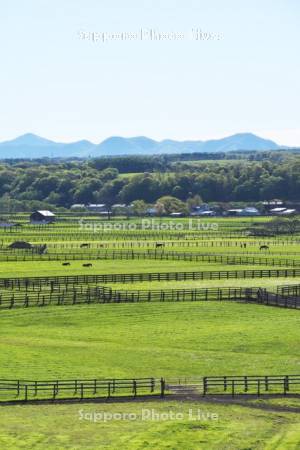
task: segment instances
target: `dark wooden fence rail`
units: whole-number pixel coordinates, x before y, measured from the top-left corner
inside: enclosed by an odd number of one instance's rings
[[[61,276],[37,277],[4,278],[0,278],[0,288],[29,289],[41,288],[43,286],[49,286],[53,290],[57,287],[64,286],[66,290],[71,285],[109,283],[130,283],[148,281],[175,281],[198,280],[242,279],[250,278],[295,277],[300,276],[300,269],[254,269],[244,270],[222,271],[205,271],[183,272],[156,272],[113,274],[79,275]]]
[[[115,397],[130,396],[135,397],[139,395],[163,395],[163,382],[154,378],[138,378],[136,379],[101,379],[79,380],[52,380],[40,381],[18,380],[8,380],[0,379],[0,402],[17,401],[41,400],[74,399],[108,398]]]
[[[288,285],[278,286],[277,289],[277,294],[278,294],[284,297],[300,297],[300,284],[296,285]]]
[[[82,242],[83,239],[90,241],[103,241],[112,239],[115,240],[138,240],[147,239],[157,240],[159,239],[164,240],[168,239],[172,240],[189,239],[205,239],[207,240],[219,238],[224,238],[228,239],[237,238],[248,238],[248,235],[244,231],[228,232],[216,231],[209,233],[205,231],[197,231],[183,230],[180,232],[164,231],[154,231],[147,229],[142,232],[135,232],[131,230],[127,230],[123,232],[116,230],[100,232],[98,230],[92,231],[81,230],[77,232],[70,231],[64,228],[59,232],[58,230],[53,231],[42,226],[40,228],[34,227],[30,230],[27,228],[12,228],[1,230],[0,228],[0,236],[5,240],[9,237],[15,240],[16,237],[21,237],[27,240],[33,240],[35,241],[43,239],[43,241],[77,241]]]
[[[173,394],[187,396],[228,395],[234,397],[238,395],[286,395],[290,394],[295,395],[300,395],[300,375],[246,375],[242,376],[213,376],[193,378],[193,379],[186,378],[175,380],[166,380],[165,387],[166,394]]]
[[[101,286],[92,287],[74,286],[67,290],[62,291],[39,290],[41,291],[13,291],[5,290],[0,293],[0,309],[11,309],[17,307],[23,307],[57,305],[70,305],[89,304],[151,302],[205,301],[235,301],[250,302],[275,306],[282,306],[292,308],[300,308],[300,297],[296,297],[290,298],[268,292],[258,287],[246,288],[227,287],[219,288],[177,289],[155,290],[114,290],[110,288]]]
[[[300,375],[266,375],[260,376],[246,375],[244,376],[219,376],[197,377],[192,380],[188,378],[176,380],[161,378],[110,379],[60,380],[12,380],[0,379],[0,403],[13,403],[41,401],[60,401],[75,400],[80,401],[96,399],[127,398],[135,398],[139,395],[162,398],[174,395],[186,398],[212,395],[216,396],[223,395],[229,395],[233,397],[240,395],[273,395],[277,396],[300,395]]]
[[[10,254],[6,252],[0,252],[0,261],[40,261],[38,260],[51,261],[100,260],[114,259],[123,260],[141,260],[145,259],[164,260],[191,261],[199,261],[211,263],[217,263],[237,265],[265,265],[291,267],[300,267],[300,260],[294,260],[287,258],[272,258],[268,257],[227,255],[210,253],[184,252],[171,252],[148,250],[144,252],[136,251],[120,251],[109,250],[100,252],[84,252],[54,253],[38,254],[30,252],[21,251]]]
[[[101,232],[80,230],[79,232],[69,231],[66,229],[54,232],[49,229],[41,227],[40,229],[33,227],[30,231],[28,228],[8,229],[0,229],[0,242],[4,243],[18,238],[35,242],[53,242],[57,241],[64,242],[107,241],[114,240],[114,241],[163,240],[163,241],[170,240],[180,241],[181,240],[191,240],[208,241],[220,239],[224,240],[229,239],[236,240],[238,245],[246,239],[247,246],[258,242],[265,243],[269,243],[272,245],[295,245],[300,243],[299,235],[291,238],[285,235],[279,238],[275,236],[250,236],[246,233],[238,231],[229,233],[225,232],[217,231],[210,233],[203,231],[198,232],[186,230],[176,233],[168,231],[165,232],[159,231],[154,232],[150,230],[146,230],[142,233],[137,233],[127,229],[125,233],[117,230]]]
[[[232,397],[241,394],[253,393],[259,396],[263,394],[282,394],[286,395],[293,387],[295,392],[299,393],[300,379],[300,375],[285,375],[279,376],[241,376],[205,377],[203,379],[203,395],[212,394],[216,393],[220,394],[222,390],[225,394],[229,392]]]
[[[294,293],[287,294],[283,295],[278,292],[275,293],[267,291],[266,289],[260,289],[257,294],[257,298],[254,302],[270,306],[275,306],[289,308],[300,309],[300,296]]]
[[[104,235],[102,241],[98,235],[92,239],[84,233],[79,235],[74,241],[71,236],[63,235],[63,239],[58,235],[43,233],[27,234],[22,233],[18,236],[14,234],[12,236],[8,233],[2,234],[0,228],[0,248],[5,249],[8,244],[13,242],[19,237],[27,241],[43,243],[46,241],[49,248],[60,248],[64,249],[73,248],[78,248],[83,243],[88,242],[92,248],[134,248],[138,247],[143,248],[153,248],[159,240],[160,236],[154,236],[154,240],[150,238],[146,235],[139,240],[132,240],[135,238],[130,233],[120,239],[117,235],[109,234],[106,239]],[[178,236],[173,240],[173,235],[167,236],[161,236],[162,241],[165,243],[165,247],[207,247],[205,248],[218,247],[226,248],[235,247],[241,247],[241,244],[246,243],[246,248],[251,247],[259,247],[262,245],[267,245],[272,247],[279,246],[284,246],[298,245],[300,242],[300,238],[271,238],[264,238],[242,237],[230,240],[225,240],[222,236],[218,239],[215,235],[213,239],[205,240],[205,237],[190,234]],[[54,242],[59,240],[64,242]]]
[[[232,301],[245,300],[254,301],[257,297],[258,288],[249,289],[241,288],[213,288],[191,289],[147,290],[128,290],[120,291],[101,286],[83,288],[82,286],[79,288],[74,287],[64,291],[49,291],[44,290],[38,291],[14,291],[5,290],[0,293],[0,309],[11,309],[15,307],[47,306],[50,305],[75,305],[82,304],[103,303],[158,302],[183,301],[234,300]]]
[[[213,240],[209,241],[195,240],[178,240],[174,241],[168,240],[159,241],[143,240],[136,241],[126,240],[128,241],[85,242],[82,239],[78,242],[51,242],[46,245],[50,249],[80,249],[84,243],[88,248],[95,249],[125,249],[148,248],[152,249],[156,247],[157,244],[163,244],[164,248],[168,247],[199,248],[224,248],[228,249],[233,248],[235,253],[237,251],[236,246],[238,249],[243,248],[243,254],[263,253],[259,250],[261,245],[266,245],[272,247],[265,251],[269,254],[269,253],[281,255],[286,255],[288,252],[279,251],[275,251],[271,248],[274,246],[285,246],[285,241],[270,241],[266,240],[246,241],[241,240],[237,241],[233,241]],[[8,244],[14,241],[14,239],[10,239],[6,242],[0,242],[0,248],[2,251],[7,250]],[[291,251],[287,254],[294,255],[299,255],[300,252]],[[250,247],[255,247],[254,249],[246,250]],[[296,242],[292,241],[294,245]]]

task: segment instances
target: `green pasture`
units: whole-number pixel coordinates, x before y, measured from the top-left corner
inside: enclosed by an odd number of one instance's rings
[[[193,377],[209,375],[277,375],[300,374],[299,335],[300,313],[296,310],[230,302],[197,302],[116,304],[71,306],[51,306],[43,308],[20,308],[0,311],[0,378],[46,379],[121,377]],[[300,407],[300,400],[295,398],[273,399],[248,400],[244,405],[221,404],[214,401],[184,402],[166,400],[161,401],[122,403],[96,403],[8,406],[0,406],[0,448],[6,450],[24,449],[49,450],[77,449],[172,450],[295,450],[300,448],[300,420],[296,413]],[[81,216],[60,215],[57,223],[48,227],[35,227],[25,224],[28,219],[25,214],[14,217],[25,226],[11,232],[0,229],[1,255],[9,243],[19,240],[48,244],[50,253],[71,253],[80,243],[91,242],[91,248],[82,250],[82,256],[95,254],[97,243],[107,243],[110,250],[124,242],[134,250],[146,250],[137,242],[155,247],[156,242],[175,241],[174,247],[164,246],[165,251],[213,253],[267,258],[300,260],[300,245],[295,236],[281,236],[277,238],[253,238],[242,234],[253,223],[263,223],[271,218],[220,218],[200,219],[205,224],[218,223],[218,232],[190,231],[188,218],[172,219],[182,226],[183,230],[161,231],[141,230],[113,231],[98,234],[78,227]],[[188,261],[141,259],[91,260],[92,267],[83,267],[83,263],[89,262],[89,258],[71,262],[70,266],[62,266],[62,261],[36,261],[0,262],[0,277],[16,277],[154,272],[250,270],[282,268],[277,265],[228,264]],[[265,287],[274,292],[277,285],[300,283],[300,278],[265,278],[193,281],[151,282],[106,285],[116,289],[172,289],[214,287]],[[190,408],[219,414],[218,420],[180,420],[143,421],[140,416],[142,408],[152,408],[159,412],[186,412]],[[81,408],[86,411],[129,412],[138,414],[137,420],[118,420],[96,423],[78,420]],[[85,221],[107,223],[107,218],[84,215]],[[118,219],[123,223],[141,226],[141,219]],[[270,243],[269,252],[260,252],[260,243]],[[180,242],[199,242],[199,246],[181,246]],[[230,247],[220,246],[224,241],[230,242]],[[167,223],[170,219],[164,218],[158,222]],[[246,249],[239,245],[246,242]]]
[[[25,449],[44,450],[77,450],[81,449],[94,450],[98,449],[121,450],[171,450],[244,450],[248,449],[267,450],[295,450],[299,448],[300,440],[300,418],[296,413],[289,412],[261,410],[248,406],[214,404],[202,402],[181,402],[169,401],[159,402],[151,401],[140,403],[106,404],[38,405],[5,407],[0,413],[5,414],[5,420],[0,420],[0,448],[7,450],[21,450]],[[143,420],[149,410],[154,417],[164,414],[165,420]],[[124,419],[117,418],[104,422],[96,418],[111,413]],[[169,419],[171,413],[179,419],[176,420]],[[200,420],[194,419],[200,410]]]
[[[196,216],[176,218],[172,217],[144,217],[140,218],[130,217],[116,217],[112,216],[109,220],[105,214],[82,214],[78,215],[74,214],[70,215],[57,214],[57,218],[56,223],[45,225],[33,225],[29,223],[29,215],[14,215],[5,217],[6,220],[22,225],[16,228],[4,228],[0,229],[0,239],[10,239],[11,237],[25,235],[31,236],[38,234],[43,236],[55,234],[62,234],[70,235],[76,233],[85,234],[104,231],[107,235],[110,230],[115,234],[132,234],[136,232],[142,233],[146,236],[150,231],[154,232],[159,231],[167,236],[173,233],[186,233],[203,235],[214,232],[217,239],[219,233],[228,233],[245,231],[250,227],[256,224],[262,224],[270,221],[272,217],[208,217]]]
[[[147,282],[149,281],[130,283],[114,283],[109,286],[113,289],[120,290],[127,290],[136,289],[147,290],[176,289],[193,289],[200,288],[231,287],[235,288],[242,287],[260,287],[268,289],[272,292],[276,292],[276,287],[279,285],[300,284],[300,277],[257,278],[258,278],[236,279],[206,280],[167,281],[159,281]]]
[[[211,263],[199,261],[184,261],[144,259],[139,260],[135,259],[125,260],[116,259],[116,260],[109,259],[107,260],[91,260],[92,267],[83,267],[83,264],[90,261],[84,260],[71,261],[69,266],[62,266],[62,261],[29,261],[7,262],[0,261],[0,277],[55,276],[90,274],[136,273],[159,272],[202,271],[241,270],[258,270],[269,269],[269,266],[261,265],[253,265],[249,264],[245,265],[231,264]],[[280,269],[280,266],[272,266],[271,269]],[[220,283],[216,279],[215,282]]]
[[[1,378],[54,379],[68,378],[123,377],[164,377],[218,375],[299,373],[300,365],[299,347],[300,343],[299,331],[300,317],[298,311],[250,304],[239,304],[228,302],[180,302],[172,303],[93,305],[19,309],[0,311],[0,352]]]

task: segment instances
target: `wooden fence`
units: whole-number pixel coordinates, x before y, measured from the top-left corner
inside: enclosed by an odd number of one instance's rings
[[[138,378],[136,379],[112,379],[68,380],[47,380],[41,381],[19,380],[10,380],[0,379],[0,402],[18,401],[51,400],[77,399],[81,400],[86,399],[90,399],[120,397],[127,396],[136,397],[139,395],[164,395],[164,381],[153,378]]]
[[[229,395],[233,397],[240,395],[254,395],[259,397],[261,395],[277,395],[300,394],[300,375],[247,375],[243,376],[213,376],[193,378],[182,378],[175,380],[166,380],[165,387],[165,392],[178,395],[194,396],[221,395]]]
[[[55,287],[64,286],[66,290],[70,285],[109,283],[131,283],[149,281],[149,282],[162,281],[209,280],[234,279],[262,278],[300,277],[300,268],[292,269],[255,269],[243,270],[221,271],[166,272],[124,273],[126,274],[106,274],[76,275],[37,277],[0,278],[0,288],[29,289],[41,288],[43,286],[49,286],[53,291]]]
[[[295,284],[293,285],[288,285],[278,286],[277,289],[277,293],[282,296],[285,297],[300,297],[300,284],[295,285]]]
[[[27,291],[19,291],[6,289],[0,293],[0,309],[11,309],[17,307],[47,306],[51,305],[55,306],[68,305],[93,304],[118,303],[155,302],[203,301],[236,301],[258,303],[273,306],[281,306],[289,308],[300,308],[300,297],[289,297],[271,293],[258,287],[244,288],[231,287],[213,288],[177,289],[153,290],[114,290],[110,288],[102,286],[82,286],[72,286],[65,290],[46,290],[46,289]]]
[[[158,251],[154,250],[140,251],[117,251],[113,250],[99,251],[94,251],[90,251],[59,253],[53,253],[37,254],[30,251],[16,251],[8,254],[8,252],[0,252],[0,261],[12,262],[21,261],[64,261],[87,260],[142,260],[146,259],[161,260],[190,261],[227,264],[236,265],[261,265],[285,267],[300,267],[300,260],[295,260],[287,258],[282,258],[235,255],[229,255],[210,253]]]
[[[241,376],[205,377],[203,379],[203,395],[218,393],[219,395],[222,391],[227,394],[229,390],[231,396],[234,397],[235,395],[251,393],[255,394],[259,396],[263,394],[283,394],[285,395],[294,388],[297,388],[293,391],[299,393],[300,379],[300,375],[285,375],[279,376]]]
[[[66,290],[55,291],[45,290],[23,291],[7,290],[1,291],[0,296],[0,309],[11,309],[17,307],[45,306],[54,305],[58,306],[65,305],[116,303],[155,302],[197,301],[223,301],[227,300],[236,301],[254,301],[257,297],[258,288],[210,288],[188,289],[145,290],[115,290],[102,286],[88,287],[84,288],[83,286],[78,287],[74,286]]]
[[[174,396],[188,399],[192,397],[196,399],[209,395],[218,396],[227,396],[252,395],[258,397],[262,395],[275,396],[300,395],[300,375],[245,375],[243,376],[214,376],[174,379],[162,378],[104,379],[42,380],[14,380],[0,379],[0,403],[22,403],[38,401],[77,401],[118,398],[123,401],[133,399],[139,396],[161,398]]]
[[[298,309],[300,308],[300,295],[293,293],[283,295],[278,292],[275,293],[267,291],[266,289],[259,289],[257,296],[256,303],[264,304],[264,305]]]
[[[236,252],[242,248],[243,254],[264,253],[264,252],[281,255],[286,255],[288,252],[278,251],[274,251],[272,247],[299,244],[300,240],[291,242],[270,240],[261,240],[257,239],[252,241],[240,239],[228,241],[220,239],[207,241],[200,240],[166,240],[166,236],[163,241],[144,240],[134,241],[130,240],[124,241],[88,242],[81,241],[55,242],[47,243],[47,247],[50,249],[64,250],[62,249],[78,249],[86,247],[93,249],[135,249],[142,248],[151,249],[156,248],[157,245],[162,244],[164,248],[180,248],[219,248],[234,249],[231,251]],[[12,243],[13,239],[10,238],[6,241],[0,241],[0,250],[2,251],[7,250],[8,243]],[[260,252],[260,246],[267,245],[269,249]],[[292,255],[299,255],[300,252],[294,251],[288,253]],[[29,241],[32,238],[28,237]]]
[[[0,229],[0,237],[6,240],[11,239],[22,238],[22,240],[39,240],[48,241],[79,241],[85,240],[89,241],[122,240],[129,240],[133,239],[138,240],[146,239],[159,240],[164,240],[168,239],[172,240],[189,239],[203,239],[207,240],[219,238],[229,239],[248,238],[248,234],[243,231],[227,232],[218,231],[210,232],[184,229],[178,232],[166,231],[153,231],[148,229],[138,232],[129,229],[122,232],[118,230],[110,230],[100,231],[95,228],[95,230],[82,230],[76,232],[69,230],[65,227],[61,227],[61,230],[50,228],[46,225],[38,226],[15,227]]]

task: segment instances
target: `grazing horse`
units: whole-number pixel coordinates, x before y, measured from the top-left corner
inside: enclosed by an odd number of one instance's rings
[[[64,266],[70,266],[70,262],[65,262],[61,264]]]
[[[267,245],[261,245],[260,248],[260,250],[269,250],[269,246]]]
[[[164,243],[156,243],[155,247],[157,248],[162,247],[166,246],[165,245]]]
[[[47,253],[47,245],[45,244],[42,245],[38,247],[38,252],[39,254],[43,254]]]
[[[88,243],[82,243],[80,246],[80,248],[89,248],[90,246],[90,244]]]
[[[84,267],[92,267],[92,263],[86,263],[81,265]]]

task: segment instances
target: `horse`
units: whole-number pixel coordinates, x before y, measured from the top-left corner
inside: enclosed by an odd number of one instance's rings
[[[80,246],[80,248],[89,248],[90,246],[90,244],[88,243],[82,243]]]
[[[269,246],[267,245],[261,245],[260,248],[260,250],[269,250]]]

